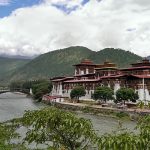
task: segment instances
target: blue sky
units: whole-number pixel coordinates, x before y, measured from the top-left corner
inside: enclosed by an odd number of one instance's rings
[[[55,3],[51,5],[53,5],[53,6],[67,13],[69,13],[76,10],[79,6],[78,5],[74,5],[74,6],[68,8],[66,4],[63,4]],[[83,6],[90,1],[88,0],[82,0],[81,5]]]
[[[0,5],[0,16],[1,18],[7,16],[11,14],[11,12],[19,8],[24,7],[29,7],[40,3],[41,0],[13,0],[7,5]]]
[[[15,10],[19,8],[26,7],[31,7],[31,6],[40,4],[43,1],[41,0],[10,0],[9,4],[5,5],[0,5],[0,18],[7,16],[8,16]],[[79,7],[77,6],[72,6],[71,8],[67,8],[67,6],[65,4],[53,3],[53,6],[57,8],[62,10],[63,11],[67,13],[71,13],[70,12],[75,10]],[[84,5],[88,2],[90,1],[88,0],[83,0],[82,3],[82,5]],[[4,1],[6,0],[0,0],[0,3]]]

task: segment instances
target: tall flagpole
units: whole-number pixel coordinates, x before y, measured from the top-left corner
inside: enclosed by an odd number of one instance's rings
[[[143,99],[146,105],[146,101],[145,88],[145,81],[143,77],[143,91],[144,89],[143,94]]]

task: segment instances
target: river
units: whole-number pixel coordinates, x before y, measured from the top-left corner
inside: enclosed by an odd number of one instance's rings
[[[8,120],[19,117],[23,116],[23,115],[26,109],[27,110],[32,110],[39,109],[44,106],[43,105],[39,103],[35,103],[31,98],[26,97],[26,95],[22,93],[9,93],[11,92],[8,93],[0,94],[0,122]]]
[[[44,104],[36,103],[30,98],[26,97],[26,95],[21,93],[7,93],[3,94],[0,94],[0,122],[23,116],[25,110],[31,110],[40,109],[44,107]],[[79,116],[91,120],[95,129],[97,130],[99,134],[109,133],[113,131],[118,129],[118,120],[110,117],[105,117],[93,115],[78,113]],[[136,123],[132,121],[126,121],[122,124],[124,128],[127,128],[132,131],[135,127]]]

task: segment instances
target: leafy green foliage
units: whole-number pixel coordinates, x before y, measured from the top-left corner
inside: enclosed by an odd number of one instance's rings
[[[113,96],[114,93],[112,89],[108,87],[104,86],[105,87],[100,87],[96,88],[96,89],[93,94],[92,97],[96,100],[102,100],[106,102],[107,100],[111,100],[114,99]]]
[[[17,131],[16,130],[18,126],[14,125],[10,123],[0,123],[0,149],[3,150],[8,150],[17,149],[15,148],[22,150],[26,150],[26,149],[22,144],[18,143],[14,143],[13,144],[12,139],[17,139],[19,138],[19,134],[15,132]]]
[[[78,100],[79,100],[79,97],[84,96],[85,96],[86,92],[84,88],[85,87],[80,86],[76,86],[78,87],[73,88],[70,94],[71,99],[75,99],[74,98]]]
[[[101,136],[98,140],[98,146],[100,150],[102,149],[103,150],[111,149],[112,150],[149,150],[150,148],[150,115],[143,118],[138,122],[137,129],[139,130],[139,134],[130,133],[125,130],[120,130],[122,131],[115,132],[112,134],[108,134]]]
[[[51,92],[52,88],[52,87],[51,83],[45,80],[44,80],[37,82],[37,83],[32,85],[32,90],[34,98],[35,99],[41,101],[42,100],[42,96],[46,94]]]
[[[31,111],[26,112],[21,121],[23,126],[24,126],[28,127],[28,131],[25,139],[23,139],[29,143],[35,142],[38,144],[44,143],[48,143],[49,147],[58,150],[62,148],[69,150],[75,150],[80,149],[78,150],[86,149],[88,145],[93,143],[95,136],[96,136],[94,130],[93,132],[93,127],[90,121],[82,118],[76,118],[74,114],[67,112],[61,110],[56,108],[50,107],[52,108],[46,108],[41,110]]]
[[[108,149],[115,150],[136,150],[136,139],[132,133],[124,132],[123,133],[113,134],[107,134],[99,138],[98,143],[99,150],[110,150]]]
[[[105,134],[99,137],[94,130],[91,121],[81,118],[76,117],[75,115],[69,112],[52,107],[49,108],[45,108],[41,110],[27,111],[22,118],[16,119],[10,122],[0,124],[0,148],[6,150],[10,150],[14,149],[25,150],[25,146],[22,144],[13,144],[9,141],[19,135],[15,133],[16,128],[22,126],[27,127],[28,131],[25,138],[24,137],[23,143],[30,143],[34,142],[38,144],[47,144],[48,148],[46,149],[55,150],[90,150],[93,145],[95,150],[150,150],[150,115],[141,118],[139,121],[135,130],[139,131],[135,133],[129,132],[125,129],[120,126],[117,131],[110,134]]]
[[[119,89],[116,93],[116,99],[118,102],[125,101],[123,102],[128,101],[137,102],[135,101],[139,98],[137,93],[135,93],[135,91],[133,89],[129,88],[123,88]]]
[[[33,94],[35,99],[37,99],[41,100],[42,96],[47,93],[51,92],[52,88],[52,84],[49,81],[45,80],[37,80],[33,81],[14,81],[10,83],[9,87],[11,91],[16,91],[20,90],[19,91],[27,94],[31,94],[28,92],[30,92],[30,88],[34,89],[33,90]]]
[[[137,127],[140,131],[138,143],[137,143],[139,147],[140,148],[144,150],[146,150],[150,149],[150,115],[149,115],[145,117],[140,119],[138,123]]]

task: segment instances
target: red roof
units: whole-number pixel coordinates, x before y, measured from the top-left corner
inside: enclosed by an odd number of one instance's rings
[[[131,76],[139,78],[150,78],[150,75],[131,75]]]
[[[51,80],[53,82],[63,81],[66,80],[73,79],[75,77],[63,77],[65,78]]]
[[[88,76],[95,75],[95,73],[90,73],[86,74],[74,75],[76,77]]]
[[[90,65],[94,66],[92,65],[96,66],[95,65],[92,61],[88,59],[84,59],[83,62],[82,60],[80,64],[76,64],[72,66],[74,66],[87,65],[92,66]]]
[[[150,69],[150,66],[143,66],[139,67],[134,67],[121,69],[119,70],[131,70],[144,69]]]
[[[136,75],[130,74],[132,75],[126,75],[122,74],[122,75],[108,76],[104,76],[100,78],[102,79],[109,78],[114,78],[125,77],[129,77],[132,76],[130,77],[143,78],[150,78],[150,75]]]
[[[84,80],[72,80],[64,81],[64,83],[72,83],[85,82],[94,82],[102,80],[100,79],[86,79]]]
[[[100,77],[101,79],[110,78],[117,78],[122,77],[127,75],[120,74],[122,75],[114,75],[104,76]]]

